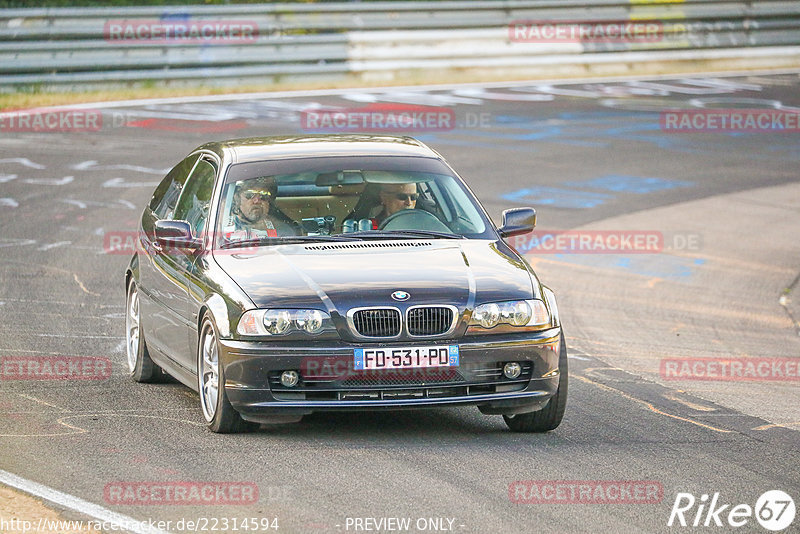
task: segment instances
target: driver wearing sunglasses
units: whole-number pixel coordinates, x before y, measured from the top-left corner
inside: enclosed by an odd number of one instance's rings
[[[417,187],[415,183],[406,183],[404,184],[382,184],[379,196],[383,209],[376,217],[379,224],[388,217],[393,214],[404,209],[414,209],[418,198]]]
[[[235,237],[241,239],[262,236],[275,237],[279,236],[296,235],[300,233],[297,225],[273,203],[277,194],[277,186],[273,179],[266,178],[245,181],[237,184],[232,207],[232,218],[225,227],[224,232],[227,238]]]

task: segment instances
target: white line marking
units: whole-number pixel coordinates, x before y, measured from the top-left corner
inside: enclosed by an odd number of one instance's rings
[[[68,199],[60,199],[62,202],[77,206],[80,209],[85,209],[89,206],[95,206],[117,208],[121,205],[130,209],[136,209],[135,205],[129,201],[120,199],[113,203],[102,202],[86,200]]]
[[[3,158],[5,159],[0,159],[0,163],[18,163],[22,165],[30,168],[37,169],[41,170],[47,167],[34,162],[26,158]]]
[[[103,183],[103,187],[108,188],[119,188],[142,187],[153,187],[159,184],[159,182],[128,182],[123,178],[116,177],[108,180]]]
[[[480,99],[487,99],[505,101],[552,101],[555,97],[550,94],[528,94],[522,93],[520,94],[489,92],[482,88],[461,88],[453,90],[453,94],[463,96],[468,96]]]
[[[125,338],[121,338],[117,336],[97,335],[71,334],[36,334],[37,337],[44,337],[67,338],[75,338],[98,339],[122,339],[124,343]]]
[[[61,201],[70,204],[75,205],[80,209],[86,209],[87,205],[86,203],[77,200],[69,199],[61,199]]]
[[[62,246],[69,245],[73,242],[69,241],[60,241],[55,243],[45,244],[41,246],[36,250],[43,251],[50,250],[50,249]]]
[[[166,104],[199,103],[238,100],[255,100],[269,98],[283,98],[321,96],[333,96],[369,92],[391,92],[399,90],[420,91],[443,91],[459,88],[473,87],[502,88],[521,87],[534,84],[548,84],[571,85],[593,83],[609,83],[642,80],[672,80],[692,77],[691,73],[680,74],[619,76],[569,79],[553,79],[529,80],[510,82],[481,82],[458,84],[447,84],[348,88],[335,90],[325,89],[285,91],[197,96],[189,97],[177,97],[154,99],[143,99],[119,101],[76,104],[49,107],[48,109],[106,109],[124,107]],[[765,75],[794,74],[798,73],[798,69],[767,69],[750,71],[722,71],[704,72],[702,76],[725,77],[739,77]]]
[[[568,358],[583,361],[589,361],[592,359],[570,354],[568,354]]]
[[[69,166],[75,170],[79,170],[83,171],[88,170],[129,170],[143,173],[161,175],[166,175],[170,170],[170,168],[164,169],[156,169],[145,167],[125,164],[105,165],[98,165],[98,162],[93,160],[88,160]]]
[[[5,183],[13,180],[17,178],[19,176],[15,174],[8,175],[4,174],[0,174],[0,183]]]
[[[7,297],[3,300],[8,301],[18,302],[35,303],[41,303],[49,305],[57,304],[58,305],[72,305],[76,304],[72,301],[62,301],[46,299],[35,299],[15,298],[11,298]],[[104,308],[119,309],[121,305],[111,304],[99,304],[94,307],[99,308]],[[28,240],[31,244],[36,242],[32,240]]]
[[[18,349],[12,348],[8,348],[0,347],[0,351],[14,352],[25,353],[40,354],[44,354],[58,356],[64,356],[63,352],[42,351],[36,350]]]
[[[23,478],[6,471],[0,470],[0,482],[29,494],[54,503],[57,505],[110,524],[123,530],[137,534],[167,534],[166,531],[156,529],[131,517],[114,512],[103,507],[68,494],[63,493],[38,483]]]
[[[55,185],[59,186],[69,184],[74,180],[74,176],[66,176],[60,179],[27,179],[23,180],[26,184],[43,185]]]
[[[5,198],[0,198],[0,206],[15,208],[19,206],[18,202],[12,198],[4,197]]]

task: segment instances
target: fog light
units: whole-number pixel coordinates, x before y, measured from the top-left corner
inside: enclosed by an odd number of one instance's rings
[[[292,387],[296,386],[299,381],[299,375],[296,371],[290,370],[292,371],[284,371],[281,375],[280,380],[281,384],[285,387]]]
[[[510,379],[514,379],[518,378],[521,374],[522,368],[520,364],[516,362],[510,362],[505,364],[503,368],[503,372],[505,377]]]

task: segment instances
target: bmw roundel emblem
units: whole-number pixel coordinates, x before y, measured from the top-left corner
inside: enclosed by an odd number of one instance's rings
[[[393,292],[391,296],[394,300],[401,301],[405,301],[409,299],[410,298],[410,294],[404,291],[399,290],[394,292]]]

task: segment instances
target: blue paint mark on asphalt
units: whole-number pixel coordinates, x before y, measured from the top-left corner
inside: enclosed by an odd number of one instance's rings
[[[604,203],[606,199],[613,198],[612,195],[597,193],[577,191],[569,189],[539,186],[532,187],[521,189],[502,195],[502,199],[520,203],[534,203],[538,205],[547,205],[565,208],[591,208]]]
[[[630,256],[587,254],[556,254],[552,256],[559,260],[567,263],[597,268],[622,271],[651,278],[657,278],[675,280],[684,280],[695,274],[696,266],[704,264],[705,260],[692,259],[662,254]]]
[[[692,182],[676,180],[668,180],[660,178],[650,177],[644,177],[621,175],[606,175],[594,179],[577,182],[567,182],[565,185],[581,188],[591,188],[619,192],[643,194],[659,191],[692,186]]]
[[[462,136],[467,140],[472,137],[476,146],[480,143],[479,139],[486,138],[502,141],[543,141],[582,147],[608,147],[607,140],[611,138],[656,144],[660,148],[687,152],[700,153],[697,140],[689,140],[687,136],[665,135],[661,132],[657,114],[648,113],[592,112],[567,112],[552,116],[528,117],[521,115],[499,115],[494,118],[494,123],[491,128],[459,128],[453,131],[434,135],[433,142],[445,142],[454,135]],[[516,149],[513,143],[503,143],[493,148]],[[630,120],[639,122],[621,127],[619,123]]]
[[[535,186],[513,191],[501,196],[505,200],[522,203],[534,203],[538,205],[548,205],[556,207],[580,209],[592,208],[602,204],[607,200],[613,199],[615,195],[563,188],[539,186]],[[564,185],[581,189],[591,188],[602,189],[616,193],[632,193],[643,194],[682,187],[693,186],[692,182],[676,180],[669,180],[652,177],[641,177],[621,175],[607,175],[589,180],[577,182],[568,182]]]

